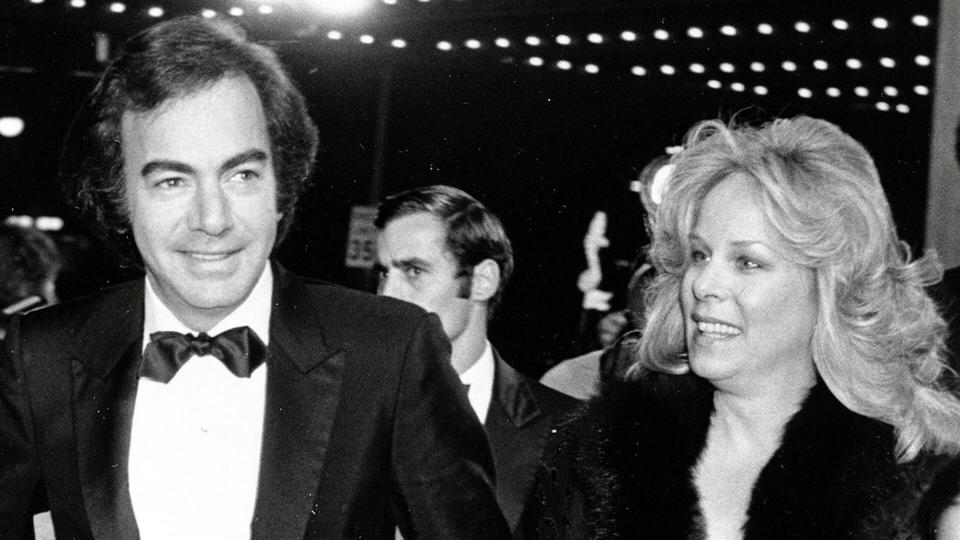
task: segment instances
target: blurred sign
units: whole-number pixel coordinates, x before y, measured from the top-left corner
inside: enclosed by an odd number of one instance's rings
[[[345,263],[346,267],[369,269],[373,268],[376,259],[375,244],[377,231],[374,222],[377,211],[376,206],[354,206],[351,210],[351,214],[347,241]]]

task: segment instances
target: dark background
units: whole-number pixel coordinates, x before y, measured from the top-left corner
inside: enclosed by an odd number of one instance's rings
[[[576,352],[580,297],[575,281],[583,268],[582,237],[595,210],[606,210],[610,216],[608,261],[631,261],[645,242],[638,198],[628,188],[644,165],[680,140],[695,121],[717,117],[756,121],[802,113],[832,120],[864,144],[877,161],[901,235],[918,253],[922,245],[932,97],[915,94],[914,85],[933,86],[934,68],[915,64],[914,56],[924,54],[935,64],[937,5],[935,1],[808,2],[792,7],[778,1],[724,0],[580,1],[401,0],[395,5],[377,4],[356,19],[327,18],[298,1],[276,4],[273,15],[259,15],[256,1],[127,1],[124,14],[111,13],[108,2],[89,0],[84,8],[71,8],[63,1],[4,0],[0,7],[0,114],[24,117],[27,126],[21,137],[0,139],[0,218],[13,214],[63,216],[68,224],[56,237],[69,258],[59,286],[67,299],[135,274],[90,237],[62,203],[56,177],[57,151],[73,114],[104,64],[96,59],[97,34],[112,52],[124,37],[156,20],[144,14],[147,6],[164,6],[164,18],[209,7],[224,13],[230,6],[243,6],[246,15],[236,18],[254,37],[274,44],[305,94],[322,135],[314,186],[301,203],[299,222],[277,255],[294,272],[368,289],[373,277],[343,265],[350,206],[375,203],[380,196],[418,185],[445,183],[467,190],[501,216],[515,245],[516,271],[492,328],[492,340],[511,363],[533,375]],[[560,32],[572,36],[574,44],[561,47],[552,40]],[[736,26],[739,35],[728,38],[717,31],[724,23]],[[792,28],[799,19],[810,23],[814,30],[803,35]],[[919,27],[910,22],[915,13],[931,18],[930,26]],[[651,37],[654,28],[668,29],[671,38],[662,42]],[[538,35],[545,43],[535,48],[522,43],[527,35]],[[699,41],[685,35],[691,24],[707,34]],[[890,27],[880,30],[870,24],[875,16],[886,17]],[[678,73],[670,77],[658,72],[661,64],[675,65]],[[831,25],[837,17],[849,22],[851,29],[842,32]],[[775,26],[768,37],[755,30],[760,21]],[[813,59],[826,59],[831,67],[822,71],[812,68]],[[631,43],[618,37],[627,28],[640,35]],[[441,39],[452,42],[453,51],[439,51],[434,44]],[[587,42],[590,31],[605,35],[602,45]],[[375,44],[365,45],[356,39],[362,32],[375,36]],[[860,59],[864,67],[856,70],[844,66],[847,58]],[[707,66],[704,75],[688,71],[691,61]],[[491,44],[500,35],[512,40],[508,49]],[[469,37],[482,41],[478,51],[462,46]],[[717,70],[721,61],[735,64],[734,74]],[[395,36],[408,41],[402,50],[388,45]],[[780,68],[784,59],[798,63],[795,73]],[[893,69],[878,64],[884,55],[897,61]],[[575,69],[556,69],[558,59],[570,60]],[[331,28],[345,35],[336,42],[325,37]],[[648,69],[642,78],[630,73],[634,64]],[[866,99],[853,94],[856,85],[870,90]],[[897,88],[898,96],[882,96],[885,85]],[[753,61],[765,63],[763,73],[748,69]],[[529,65],[531,55],[544,59],[544,67]],[[762,83],[769,93],[758,96],[751,88]],[[596,75],[583,71],[588,62],[600,68]],[[838,98],[825,95],[831,85],[842,92]],[[799,97],[800,87],[810,88],[813,98]],[[733,81],[746,84],[744,93],[731,89]],[[878,110],[877,101],[888,103],[894,110]],[[907,114],[895,111],[897,103],[909,106]],[[708,80],[720,81],[722,89],[709,88]]]

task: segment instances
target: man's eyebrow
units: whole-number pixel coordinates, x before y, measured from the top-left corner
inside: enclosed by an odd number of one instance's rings
[[[196,170],[191,166],[183,162],[172,160],[154,160],[144,165],[141,171],[141,175],[145,177],[158,171],[169,171],[184,174],[195,174]],[[248,162],[266,162],[269,156],[266,152],[260,149],[250,149],[229,158],[220,166],[218,172],[221,174],[233,168]]]
[[[423,259],[416,257],[409,257],[411,258],[401,259],[395,260],[391,262],[391,266],[398,268],[423,267],[428,268],[432,266],[429,262]]]
[[[248,162],[266,162],[269,156],[266,152],[260,149],[251,149],[240,153],[228,159],[220,166],[219,171],[221,174],[233,168]]]
[[[192,174],[196,171],[194,168],[182,162],[171,160],[155,160],[145,164],[141,170],[141,176],[145,177],[158,171],[170,171],[185,174]]]

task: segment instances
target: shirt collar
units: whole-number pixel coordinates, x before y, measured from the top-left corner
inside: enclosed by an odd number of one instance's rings
[[[269,326],[273,285],[273,275],[270,263],[264,265],[264,269],[249,295],[237,308],[226,316],[209,331],[208,335],[215,336],[229,329],[245,326],[251,328],[266,346],[269,342]],[[144,277],[145,283],[144,323],[143,346],[146,347],[150,340],[150,334],[159,331],[173,331],[185,334],[196,333],[181,322],[162,301],[153,289],[148,278]]]
[[[460,375],[461,382],[466,385],[475,386],[492,385],[493,378],[495,367],[491,343],[487,340],[485,343],[484,351],[476,362]]]

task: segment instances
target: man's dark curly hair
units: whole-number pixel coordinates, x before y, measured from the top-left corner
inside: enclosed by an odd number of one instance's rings
[[[239,27],[227,21],[190,16],[172,19],[152,26],[127,41],[82,106],[68,134],[61,159],[61,174],[68,199],[84,218],[89,218],[110,243],[133,261],[141,261],[134,245],[126,207],[121,122],[126,112],[142,113],[153,110],[170,100],[196,93],[228,77],[246,77],[256,88],[264,110],[277,182],[277,209],[283,214],[278,226],[277,244],[283,239],[293,219],[297,200],[309,183],[317,147],[317,129],[308,114],[304,98],[291,81],[272,50],[250,41]]]

